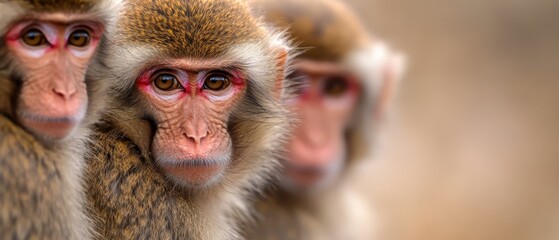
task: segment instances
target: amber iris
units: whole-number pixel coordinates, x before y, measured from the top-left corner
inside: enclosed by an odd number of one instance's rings
[[[25,32],[22,36],[22,40],[26,45],[35,47],[37,46],[41,46],[47,43],[45,35],[39,30],[37,29],[29,29],[29,30]]]
[[[74,46],[79,47],[83,47],[87,46],[90,42],[90,34],[88,31],[84,30],[76,30],[70,34],[68,41],[68,44]]]
[[[164,91],[169,91],[180,88],[180,85],[176,77],[170,74],[161,74],[157,76],[153,82],[153,85],[157,88]]]
[[[228,77],[226,75],[219,73],[215,73],[213,74],[209,74],[204,83],[204,88],[210,90],[217,91],[225,89],[230,85],[230,81]]]

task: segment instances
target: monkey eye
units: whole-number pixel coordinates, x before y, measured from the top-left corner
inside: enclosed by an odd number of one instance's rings
[[[323,89],[323,93],[327,96],[332,97],[339,97],[345,94],[349,88],[348,83],[343,77],[339,76],[334,76],[332,77],[326,78],[324,81]]]
[[[218,91],[226,89],[230,84],[231,82],[229,78],[226,74],[217,72],[219,73],[211,73],[207,75],[204,81],[204,85],[203,88],[215,91]]]
[[[36,47],[41,46],[47,44],[47,41],[45,35],[39,30],[35,28],[33,28],[28,30],[24,33],[23,34],[21,38],[23,42],[24,43],[29,46]]]
[[[153,81],[153,85],[158,89],[164,91],[170,91],[181,88],[181,86],[178,80],[174,75],[166,73],[162,73],[162,74],[157,75],[155,79]]]
[[[77,30],[71,33],[68,40],[68,44],[74,46],[79,47],[83,47],[87,46],[90,42],[91,37],[89,32],[83,29],[79,29],[81,30]]]

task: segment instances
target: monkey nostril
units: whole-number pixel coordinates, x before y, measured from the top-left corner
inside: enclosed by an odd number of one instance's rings
[[[209,135],[209,132],[200,133],[196,133],[195,132],[191,133],[185,133],[183,134],[187,139],[192,141],[197,145],[201,145],[203,140]]]
[[[68,90],[53,88],[52,90],[55,95],[65,100],[66,101],[70,100],[76,93],[76,91],[74,90]]]

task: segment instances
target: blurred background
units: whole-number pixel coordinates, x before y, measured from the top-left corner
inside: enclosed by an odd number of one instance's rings
[[[373,34],[381,37],[408,55],[408,71],[399,91],[395,106],[384,129],[376,157],[362,180],[365,189],[374,200],[378,218],[377,231],[378,239],[559,239],[559,146],[559,68],[559,0],[346,0],[365,22]]]

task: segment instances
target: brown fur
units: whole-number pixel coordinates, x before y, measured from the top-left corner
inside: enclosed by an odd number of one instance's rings
[[[290,122],[288,116],[274,93],[277,76],[284,76],[283,68],[278,69],[282,39],[270,33],[254,19],[243,1],[231,0],[192,0],[188,1],[174,0],[170,1],[145,1],[129,2],[125,7],[111,41],[107,64],[110,68],[105,77],[114,84],[111,108],[104,118],[107,122],[99,125],[95,135],[96,142],[93,147],[93,156],[89,158],[86,179],[91,212],[98,221],[97,230],[108,239],[238,239],[237,225],[248,212],[251,193],[259,190],[276,166],[276,155]],[[249,77],[245,95],[228,119],[228,131],[233,143],[233,159],[220,182],[204,189],[183,189],[168,180],[156,165],[151,150],[151,142],[155,129],[146,107],[142,102],[134,84],[142,69],[156,61],[160,62],[168,59],[187,59],[222,61],[230,61]]]
[[[140,0],[133,3],[123,17],[131,20],[123,22],[121,27],[125,42],[130,43],[148,44],[155,45],[158,49],[166,54],[178,56],[188,56],[194,58],[207,58],[219,56],[225,51],[227,46],[239,44],[262,37],[262,29],[257,28],[256,20],[250,16],[240,1],[186,1],[182,1],[150,0]],[[213,9],[213,12],[205,12],[206,9]],[[221,16],[225,19],[216,19],[216,16]],[[181,26],[179,29],[171,26]]]
[[[64,11],[65,12],[87,12],[91,10],[95,4],[95,2],[100,2],[93,0],[94,1],[82,0],[66,0],[62,1],[58,0],[22,0],[22,2],[26,4],[35,11],[54,12]]]
[[[91,233],[87,218],[84,213],[81,180],[83,164],[84,145],[88,138],[89,126],[96,121],[99,112],[103,107],[105,84],[86,76],[89,104],[86,117],[75,134],[62,141],[38,140],[22,128],[14,118],[14,111],[17,106],[16,100],[22,83],[21,77],[24,73],[17,67],[4,44],[4,36],[7,27],[15,21],[38,14],[58,12],[67,13],[84,13],[108,26],[116,1],[99,1],[85,9],[82,1],[67,1],[63,3],[52,1],[9,1],[0,3],[0,63],[0,239],[89,239]],[[99,62],[93,63],[102,66]]]

